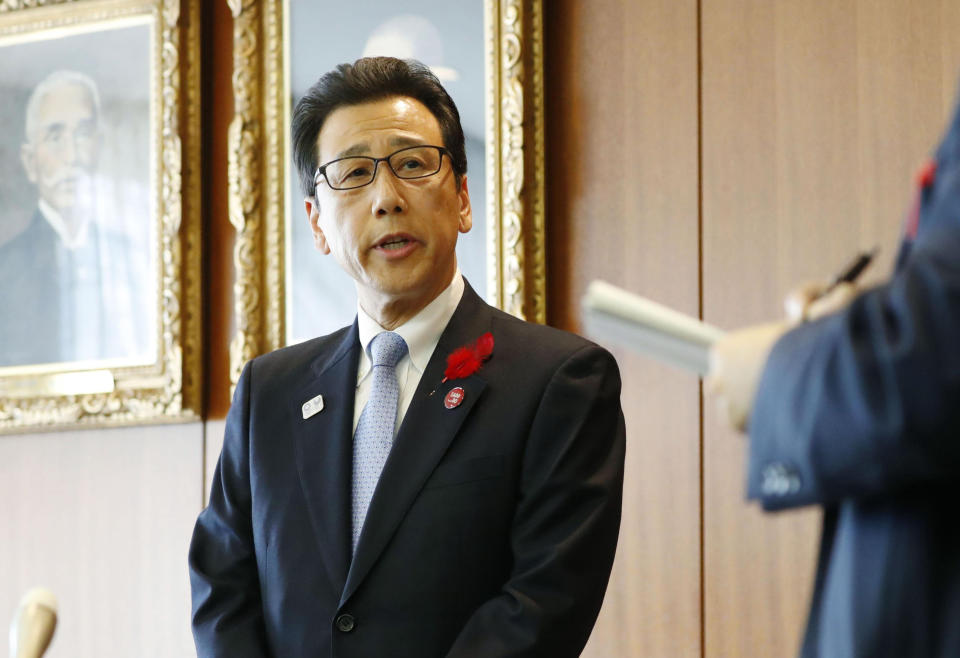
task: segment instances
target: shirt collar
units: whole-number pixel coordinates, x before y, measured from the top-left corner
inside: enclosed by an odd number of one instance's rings
[[[411,363],[420,374],[424,371],[441,335],[461,300],[464,289],[464,280],[458,267],[450,284],[432,301],[412,318],[402,325],[394,329],[406,342]],[[358,381],[365,376],[370,367],[369,344],[376,335],[387,330],[382,327],[363,310],[358,303],[358,329],[362,350],[361,362],[358,371]]]
[[[61,214],[42,198],[38,201],[38,207],[41,214],[59,236],[64,247],[72,251],[86,245],[89,226],[89,218],[84,218],[76,231],[71,232]]]

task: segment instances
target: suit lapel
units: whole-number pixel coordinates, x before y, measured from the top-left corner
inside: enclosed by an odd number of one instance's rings
[[[331,357],[314,365],[315,376],[293,401],[290,413],[295,415],[297,462],[299,477],[322,556],[332,582],[339,592],[345,582],[350,559],[351,531],[350,513],[352,461],[352,423],[358,361],[360,348],[357,327],[355,322]],[[324,409],[306,419],[302,418],[301,404],[318,396],[323,395]]]
[[[463,297],[432,355],[405,416],[369,507],[362,534],[349,570],[341,604],[345,603],[357,588],[388,543],[406,512],[441,459],[486,385],[481,375],[475,374],[470,377],[440,384],[448,355],[458,347],[472,342],[489,329],[490,319],[489,310],[469,286],[465,285]],[[444,404],[445,393],[458,386],[464,389],[465,395],[461,405],[448,410]]]

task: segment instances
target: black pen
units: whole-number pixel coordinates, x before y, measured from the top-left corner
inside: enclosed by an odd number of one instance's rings
[[[872,250],[859,253],[833,280],[816,298],[822,297],[828,294],[835,288],[842,283],[852,283],[858,278],[871,262],[879,251],[879,247],[874,247]]]

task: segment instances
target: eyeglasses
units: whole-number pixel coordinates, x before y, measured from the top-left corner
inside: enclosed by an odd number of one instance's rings
[[[353,156],[336,159],[318,167],[315,173],[315,185],[319,184],[321,176],[325,179],[329,187],[335,190],[344,190],[353,189],[368,185],[374,181],[379,163],[386,162],[392,172],[400,179],[416,179],[435,175],[440,171],[443,155],[451,156],[448,150],[442,147],[427,145],[403,148],[383,158],[377,158],[362,156]]]

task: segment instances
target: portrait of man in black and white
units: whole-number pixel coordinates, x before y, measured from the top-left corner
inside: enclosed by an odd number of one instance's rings
[[[101,216],[106,206],[100,202],[100,168],[105,127],[98,84],[88,75],[72,70],[56,70],[45,76],[31,91],[27,100],[19,159],[36,201],[25,217],[16,217],[16,208],[6,207],[0,221],[16,221],[24,226],[0,245],[0,367],[124,359],[148,354],[152,343],[149,306],[155,299],[154,291],[142,289],[146,278],[143,246]],[[148,208],[141,212],[149,220]]]

